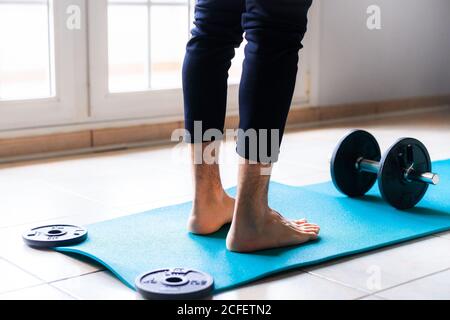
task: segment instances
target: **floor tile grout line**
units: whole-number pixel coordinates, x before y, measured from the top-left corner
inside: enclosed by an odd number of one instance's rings
[[[3,260],[9,264],[20,270],[26,274],[40,281],[40,283],[36,285],[27,286],[22,288],[16,289],[15,289],[8,292],[13,292],[19,290],[35,287],[41,285],[46,284],[46,281],[40,277],[32,273],[20,266],[15,263],[4,257],[1,257],[0,260]],[[0,293],[3,294],[4,292]]]
[[[90,272],[80,275],[72,277],[69,277],[52,281],[46,283],[46,284],[75,299],[76,300],[85,300],[75,295],[69,290],[55,286],[57,283],[82,277],[94,274],[104,272],[109,270],[105,269],[102,269],[104,270],[98,270]],[[118,279],[115,280],[119,281]]]
[[[8,263],[19,269],[24,272],[36,278],[44,283],[46,282],[46,281],[32,273],[25,269],[19,265],[10,260],[6,257],[2,257],[1,259],[2,259]]]
[[[65,193],[84,199],[102,206],[106,209],[125,210],[124,207],[139,206],[137,205],[157,203],[160,199],[148,202],[145,201],[141,202],[141,201],[133,203],[126,205],[112,205],[101,200],[98,200],[77,192],[73,190],[60,185],[60,184],[52,182],[42,178],[39,178],[42,182],[48,185]],[[186,193],[187,194],[180,194],[179,197],[180,198],[190,195]]]
[[[112,206],[107,204],[102,201],[96,200],[77,192],[67,188],[56,183],[54,183],[43,178],[39,178],[41,181],[49,186],[54,188],[60,191],[89,201],[105,207],[105,209],[108,208],[112,208],[110,207]]]
[[[164,207],[168,206],[172,206],[181,204],[185,202],[192,202],[192,195],[190,194],[184,194],[178,196],[174,198],[169,196],[170,197],[164,198],[158,198],[158,200],[156,200],[148,202],[144,201],[145,202],[139,202],[128,205],[113,205],[112,207],[119,210],[128,210],[125,208],[130,208],[136,206],[157,204],[158,203],[162,200],[174,200],[173,203],[168,204],[164,205]],[[139,212],[133,212],[136,213],[141,213]],[[186,201],[186,198],[190,198],[188,199]]]
[[[35,178],[38,179],[43,183],[62,192],[81,198],[90,202],[92,202],[102,206],[106,209],[123,210],[124,206],[120,205],[112,205],[105,202],[104,201],[95,199],[91,197],[75,191],[69,188],[67,188],[57,183],[53,182],[50,181],[44,178]],[[146,202],[138,202],[127,205],[125,206],[133,206],[148,203]],[[159,200],[156,200],[149,202],[149,204],[153,203],[158,201]],[[179,197],[185,196],[188,194],[183,194]]]
[[[49,222],[55,220],[63,219],[76,218],[74,219],[84,217],[80,214],[75,214],[77,215],[69,215],[53,217],[49,219],[47,218],[40,220],[36,220],[23,223],[16,224],[2,227],[0,227],[0,231],[5,231],[2,229],[13,229],[21,227],[26,227],[24,226],[30,225]],[[108,216],[105,216],[101,215],[101,217],[108,219]],[[109,218],[113,218],[117,216],[111,216],[113,217],[109,217]]]
[[[96,270],[88,272],[78,275],[73,276],[69,276],[64,278],[59,279],[46,282],[46,283],[50,285],[50,284],[53,285],[60,282],[75,279],[81,277],[92,275],[97,273],[106,272],[111,272],[107,269],[98,269],[100,270]],[[121,281],[119,280],[117,279],[117,281]]]
[[[35,278],[41,282],[39,284],[21,288],[16,290],[17,289],[10,291],[12,292],[25,289],[34,287],[46,284],[49,285],[61,281],[68,280],[80,277],[87,275],[101,272],[106,271],[108,271],[108,269],[100,269],[80,274],[59,279],[50,281],[48,281],[33,273],[27,270],[6,258],[2,257],[1,256],[0,260],[2,259],[3,260],[24,272],[29,275]]]
[[[24,226],[40,223],[44,223],[47,221],[52,221],[52,220],[68,218],[73,217],[81,217],[81,215],[70,215],[66,216],[60,216],[49,218],[51,219],[45,218],[41,220],[35,220],[27,222],[16,224],[0,227],[0,231],[5,231],[2,229],[13,229],[21,227],[26,227]]]
[[[71,298],[73,298],[75,300],[81,300],[81,299],[73,295],[69,292],[61,289],[52,285],[51,283],[47,283],[47,285],[48,285],[59,292],[70,297]]]
[[[441,238],[445,239],[450,240],[450,239],[447,234],[443,235],[445,234],[432,234],[433,237]],[[449,233],[450,231],[446,231],[443,233]]]
[[[378,298],[382,300],[391,300],[384,297],[379,296],[375,294],[370,294],[362,297],[360,297],[354,300],[362,300],[368,297],[369,297],[373,296]]]
[[[3,292],[0,293],[0,300],[3,295],[5,295],[21,291],[31,289],[40,287],[45,286],[47,285],[60,292],[74,299],[79,300],[81,300],[73,296],[68,292],[66,292],[52,285],[52,283],[46,282],[45,281],[38,284],[21,288],[10,290]]]
[[[418,280],[444,272],[450,270],[450,266],[446,268],[442,269],[410,280],[379,290],[371,292],[361,288],[355,287],[349,284],[315,273],[307,271],[307,273],[324,279],[344,285],[350,288],[359,290],[368,293],[367,295],[358,298],[356,299],[361,299],[369,296],[376,295],[378,296],[378,293],[386,291]]]
[[[381,289],[373,293],[377,295],[380,293],[396,288],[407,284],[412,283],[419,280],[425,279],[425,278],[433,276],[450,270],[450,267],[447,267],[447,268],[437,271],[431,273],[408,281],[402,283],[397,285],[392,286],[388,288]]]
[[[46,221],[50,221],[58,219],[73,218],[78,218],[83,216],[81,215],[64,215],[62,216],[53,217],[49,219],[45,218],[41,220],[35,220],[22,223],[9,225],[5,226],[0,226],[0,231],[7,229],[17,228],[23,226],[40,223],[45,223]],[[141,202],[123,206],[117,205],[113,205],[108,208],[113,209],[117,211],[125,210],[123,211],[130,210],[125,208],[129,207],[138,206],[146,204],[150,206],[157,203],[161,200],[157,200],[150,202]],[[169,204],[168,206],[176,205],[184,202],[181,201],[189,201],[185,199],[191,195],[182,195],[179,197],[175,198],[177,202],[173,204]],[[102,215],[106,219],[113,219],[118,217],[115,215],[107,216],[109,215]],[[129,214],[137,214],[143,211],[137,211],[136,212],[132,212]],[[103,206],[105,206],[105,203],[99,202]],[[91,202],[95,202],[90,199],[86,199]],[[173,199],[173,198],[164,198],[167,199]]]
[[[42,286],[47,285],[45,282],[41,282],[41,283],[29,286],[19,288],[11,290],[4,291],[0,293],[0,300],[2,300],[1,297],[8,294],[18,292],[24,290],[30,289]]]
[[[358,288],[344,282],[342,282],[338,280],[326,277],[318,274],[312,273],[308,271],[305,269],[301,269],[301,271],[314,277],[334,283],[345,287],[348,288],[359,291],[360,292],[366,294],[370,292],[366,290],[361,288]]]

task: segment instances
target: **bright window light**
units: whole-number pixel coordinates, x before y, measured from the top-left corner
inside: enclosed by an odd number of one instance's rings
[[[123,1],[119,2],[110,0],[108,11],[108,47],[109,69],[109,88],[111,92],[132,91],[146,90],[150,87],[149,78],[149,38],[148,17],[146,1],[132,1]]]
[[[181,73],[186,45],[193,25],[194,1],[184,0],[108,0],[108,49],[109,71],[109,92],[129,92],[151,90],[173,89],[181,87]],[[230,83],[238,83],[240,78],[243,56],[243,48],[238,50],[230,75]]]
[[[51,97],[55,95],[54,83],[53,40],[52,0],[0,0],[0,101],[7,100],[20,100]]]

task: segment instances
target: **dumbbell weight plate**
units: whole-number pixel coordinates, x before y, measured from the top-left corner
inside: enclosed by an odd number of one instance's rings
[[[384,155],[380,163],[380,169],[378,175],[378,182],[381,195],[386,201],[394,207],[401,210],[409,209],[415,206],[424,196],[428,188],[428,184],[414,181],[407,181],[404,176],[407,165],[404,160],[404,157],[408,146],[411,146],[412,153],[411,155],[414,161],[414,170],[420,173],[427,172],[431,172],[432,166],[430,156],[425,146],[418,140],[411,138],[404,138],[399,140],[392,146],[387,151]]]
[[[184,268],[166,268],[168,269],[153,270],[137,277],[135,283],[137,290],[145,299],[165,300],[192,299],[199,299],[204,298],[211,294],[214,288],[214,279],[208,274],[200,271]]]
[[[26,231],[22,236],[25,243],[32,247],[37,248],[49,248],[67,246],[75,245],[82,242],[86,240],[88,236],[88,232],[87,229],[78,226],[70,225],[48,225],[31,229]]]
[[[341,140],[334,151],[330,164],[331,168],[331,174],[334,185],[339,191],[351,197],[358,197],[362,196],[370,190],[377,180],[377,175],[372,173],[362,172],[356,168],[356,162],[361,157],[370,160],[379,161],[381,157],[381,153],[380,148],[375,138],[368,132],[361,130],[354,130]]]

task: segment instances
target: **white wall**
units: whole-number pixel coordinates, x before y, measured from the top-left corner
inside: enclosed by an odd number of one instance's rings
[[[319,23],[312,23],[312,32],[310,36],[319,37],[316,41],[318,50],[315,74],[316,79],[313,84],[315,98],[314,104],[325,105],[366,101],[375,101],[408,97],[450,94],[450,0],[315,0],[318,9]],[[371,31],[366,27],[367,7],[373,3],[381,7],[382,30]]]

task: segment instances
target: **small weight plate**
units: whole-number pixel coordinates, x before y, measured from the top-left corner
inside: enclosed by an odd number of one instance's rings
[[[428,184],[414,181],[407,181],[404,176],[408,165],[404,160],[409,146],[410,154],[406,157],[410,157],[415,171],[419,173],[431,172],[432,166],[429,154],[425,146],[418,140],[411,138],[404,138],[397,141],[394,145],[390,147],[384,155],[380,163],[380,169],[378,175],[378,182],[381,195],[385,200],[394,207],[401,210],[413,208],[423,197],[428,189]]]
[[[362,157],[368,160],[379,161],[381,157],[381,153],[380,148],[375,138],[368,132],[361,130],[355,130],[351,132],[340,141],[335,149],[330,163],[332,180],[336,188],[341,192],[351,197],[360,197],[367,193],[375,183],[377,178],[376,174],[359,171],[356,166],[357,160]]]
[[[208,296],[212,291],[215,284],[211,275],[195,270],[180,268],[165,269],[157,270],[146,273],[136,278],[135,285],[140,294],[147,299],[166,300],[191,299],[199,299]]]
[[[24,233],[23,236],[25,243],[32,247],[43,248],[47,248],[67,246],[74,245],[82,242],[86,240],[88,235],[88,231],[84,228],[76,226],[70,225],[49,225],[31,229]]]

